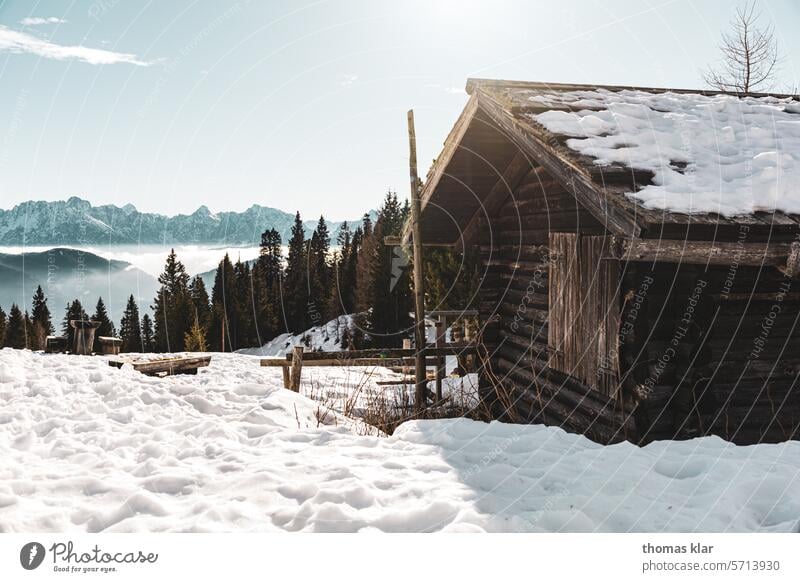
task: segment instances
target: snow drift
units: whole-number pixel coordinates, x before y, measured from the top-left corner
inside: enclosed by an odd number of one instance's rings
[[[477,422],[464,419],[407,422],[389,438],[362,435],[357,424],[332,413],[319,421],[317,402],[281,388],[280,370],[259,368],[257,358],[234,354],[215,354],[211,366],[195,375],[152,379],[127,368],[111,369],[104,358],[38,354],[7,349],[0,351],[0,532],[129,531],[618,531],[793,531],[800,515],[800,443],[737,447],[714,437],[681,442],[657,442],[642,448],[626,443],[605,447],[552,427]]]

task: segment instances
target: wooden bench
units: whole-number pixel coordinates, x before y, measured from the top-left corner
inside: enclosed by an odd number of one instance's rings
[[[179,374],[197,374],[198,368],[202,367],[206,367],[210,364],[211,356],[198,356],[196,357],[187,357],[169,358],[150,360],[109,360],[109,365],[115,367],[120,368],[125,364],[131,364],[134,370],[146,375],[155,376],[167,376]]]
[[[45,353],[51,354],[56,353],[66,353],[68,349],[67,338],[62,336],[48,336],[45,341]]]
[[[96,339],[99,346],[100,354],[105,355],[118,355],[120,352],[122,344],[122,340],[119,338],[104,336],[100,336]]]

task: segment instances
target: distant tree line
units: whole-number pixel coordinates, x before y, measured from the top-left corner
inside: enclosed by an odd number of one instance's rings
[[[41,286],[38,286],[33,296],[31,310],[23,312],[16,303],[12,303],[8,315],[0,306],[0,346],[23,349],[41,350],[45,348],[46,338],[56,332],[47,300]],[[116,332],[101,296],[96,304],[94,313],[89,317],[78,299],[67,305],[61,327],[70,347],[74,337],[74,331],[68,322],[71,320],[92,319],[100,323],[96,331],[95,340],[95,351],[98,347],[98,336],[115,336]]]
[[[201,277],[191,278],[173,250],[158,281],[161,286],[153,303],[155,351],[228,351],[262,345],[283,332],[299,333],[345,314],[357,314],[355,328],[339,339],[343,346],[375,345],[380,346],[398,345],[409,335],[411,300],[410,279],[400,267],[395,269],[396,284],[392,285],[393,270],[391,249],[383,244],[383,236],[399,234],[409,212],[408,203],[401,204],[394,192],[388,192],[374,222],[367,214],[355,228],[344,222],[333,246],[325,217],[320,217],[311,237],[307,239],[300,213],[296,213],[285,255],[281,234],[272,228],[261,235],[259,258],[251,263],[238,260],[234,263],[227,254],[217,266],[210,297]]]
[[[393,347],[412,336],[412,283],[409,260],[384,244],[384,236],[399,235],[409,215],[409,203],[401,203],[394,192],[388,192],[374,220],[366,213],[358,225],[342,224],[334,245],[325,219],[321,216],[310,238],[306,237],[299,211],[296,215],[285,253],[280,233],[272,228],[261,234],[259,257],[253,262],[231,261],[227,253],[217,267],[210,296],[202,276],[191,277],[173,249],[168,256],[158,282],[160,286],[150,308],[153,315],[141,314],[133,294],[128,298],[118,330],[124,352],[228,351],[261,345],[285,332],[297,334],[346,314],[353,314],[354,326],[343,331],[339,341],[343,347]],[[431,308],[452,309],[468,307],[479,278],[474,263],[447,249],[426,250],[426,300]],[[31,310],[23,312],[14,304],[7,316],[0,308],[0,345],[19,348],[44,349],[46,336],[55,333],[45,295],[39,286],[33,297]],[[77,298],[66,307],[61,329],[71,347],[74,333],[69,320],[90,318],[100,322],[95,337],[118,335],[101,297],[90,316]]]

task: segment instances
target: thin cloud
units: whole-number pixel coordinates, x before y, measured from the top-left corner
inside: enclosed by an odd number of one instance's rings
[[[96,65],[124,63],[140,66],[148,66],[152,63],[140,60],[133,54],[117,52],[80,46],[70,46],[57,44],[26,33],[10,29],[0,24],[0,52],[7,52],[20,54],[25,53],[34,54],[44,58],[59,60],[77,60]]]
[[[34,26],[46,24],[55,24],[66,23],[67,21],[63,19],[55,17],[25,17],[19,23],[25,26]]]

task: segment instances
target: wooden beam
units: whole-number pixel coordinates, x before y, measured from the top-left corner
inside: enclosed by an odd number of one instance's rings
[[[404,243],[402,236],[392,235],[388,235],[384,237],[384,246],[406,246],[407,243]],[[444,247],[451,248],[457,245],[454,243],[428,242],[423,244],[423,246],[428,247]]]
[[[424,409],[426,401],[427,382],[425,366],[425,324],[423,260],[423,248],[421,232],[421,188],[417,168],[416,142],[413,110],[409,110],[407,114],[409,145],[409,156],[411,208],[411,232],[413,239],[413,273],[415,308],[415,338],[416,342],[415,371],[415,400],[414,405],[416,412],[420,412]]]
[[[369,358],[377,360],[393,358],[412,358],[416,356],[416,349],[392,348],[394,349],[369,349],[333,352],[304,352],[304,364],[317,360],[327,360],[334,359],[343,361]],[[442,356],[457,355],[463,353],[476,353],[476,344],[446,344],[443,346],[426,348],[426,356]],[[277,361],[273,359],[266,359],[266,362]]]
[[[115,367],[121,368],[125,363],[130,363],[135,370],[146,375],[164,374],[169,375],[173,375],[183,373],[196,373],[198,367],[205,367],[209,365],[211,360],[211,356],[200,356],[196,357],[185,357],[138,361],[120,360],[109,360],[109,365]]]
[[[627,239],[618,239],[611,247],[611,258],[627,261],[678,263],[718,265],[771,266],[793,271],[787,267],[792,260],[792,250],[797,243],[755,242],[729,242],[695,241],[664,239]]]
[[[519,184],[530,172],[532,164],[526,155],[520,151],[518,151],[498,179],[485,199],[462,231],[461,239],[462,249],[466,247],[476,240],[482,217],[490,218],[497,212],[508,197],[513,194]]]
[[[325,354],[325,358],[307,359],[312,352],[305,352],[303,355],[301,368],[312,367],[384,367],[389,368],[415,365],[416,361],[415,355],[410,356],[381,358],[373,357],[341,358],[335,357],[331,354]],[[286,360],[282,358],[275,358],[271,359],[261,359],[260,367],[280,367],[288,371],[293,368],[295,360]],[[425,358],[425,366],[433,366],[437,364],[439,358],[430,356]],[[289,382],[285,387],[293,389],[294,377],[291,373],[288,378]]]

